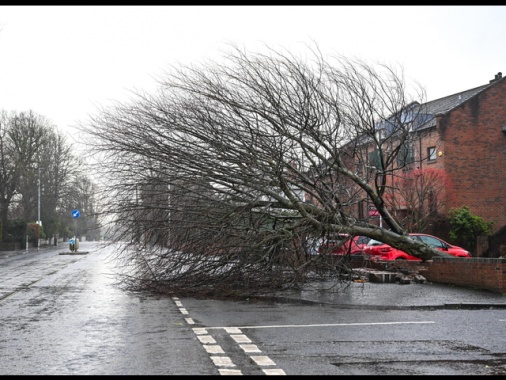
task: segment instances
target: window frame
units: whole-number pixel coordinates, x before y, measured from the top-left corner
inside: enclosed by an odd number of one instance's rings
[[[436,146],[429,146],[431,147],[427,147],[427,161],[430,162],[435,162],[437,158]]]

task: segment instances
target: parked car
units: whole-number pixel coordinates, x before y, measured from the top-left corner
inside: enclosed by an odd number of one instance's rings
[[[364,249],[365,253],[371,256],[371,259],[376,260],[407,260],[420,261],[423,260],[398,249],[394,248],[389,245],[373,239],[371,239]],[[414,239],[427,244],[439,250],[457,257],[471,257],[470,252],[458,246],[452,245],[441,239],[431,235],[418,233],[410,233],[409,236]]]
[[[317,249],[318,254],[344,255],[347,254],[353,255],[362,254],[366,245],[370,238],[363,236],[352,236],[348,234],[340,233],[342,234],[337,234],[328,239],[321,239]]]

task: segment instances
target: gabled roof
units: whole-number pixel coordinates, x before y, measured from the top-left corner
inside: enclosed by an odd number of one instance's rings
[[[495,80],[491,80],[489,84],[484,85],[464,91],[438,99],[420,105],[420,112],[426,115],[426,121],[415,129],[419,130],[436,126],[436,116],[439,114],[445,114],[459,106],[466,101],[488,88],[496,84],[502,78],[502,74],[500,72],[495,78]]]
[[[411,123],[411,130],[416,132],[436,126],[436,115],[445,114],[451,111],[478,94],[495,85],[500,81],[506,80],[506,75],[503,79],[501,71],[488,84],[467,90],[421,104],[417,102],[413,102],[407,105],[399,112],[388,119],[379,121],[375,125],[375,131],[383,131],[388,135],[396,132],[396,119],[402,120],[402,123]],[[356,136],[356,137],[344,144],[347,145],[354,143],[366,143],[370,138],[366,135]]]

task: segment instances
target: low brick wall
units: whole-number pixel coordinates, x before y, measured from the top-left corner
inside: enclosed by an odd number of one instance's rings
[[[391,262],[383,261],[371,263],[371,267],[383,270],[394,270],[403,269],[411,271],[416,271],[430,282],[449,284],[488,290],[506,295],[506,259],[492,258],[444,258],[436,257],[424,263],[412,261],[399,261]]]

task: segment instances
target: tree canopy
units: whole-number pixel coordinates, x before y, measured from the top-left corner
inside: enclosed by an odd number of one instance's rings
[[[71,146],[66,139],[48,119],[32,111],[22,112],[13,112],[1,111],[0,116],[0,241],[24,243],[28,225],[39,223],[39,211],[42,225],[33,236],[52,238],[55,234],[65,238],[74,233],[70,211],[74,208],[81,208],[86,219],[87,226],[81,226],[79,231],[82,235],[88,232],[88,238],[98,238],[98,220],[95,212],[93,196],[94,190],[90,188],[83,190],[81,184],[91,182],[87,177],[85,165],[82,159],[74,154]],[[90,231],[95,229],[95,235],[91,236]],[[80,207],[86,206],[85,210]]]
[[[366,236],[385,242],[423,259],[447,255],[411,239],[390,208],[392,188],[386,174],[402,175],[403,163],[398,159],[420,113],[424,92],[420,86],[413,86],[410,94],[401,70],[382,64],[371,65],[361,60],[337,56],[327,58],[317,49],[310,49],[310,58],[301,58],[287,52],[270,50],[266,53],[248,53],[233,45],[222,61],[195,66],[172,66],[159,77],[159,92],[152,94],[139,92],[131,102],[105,109],[80,128],[90,137],[88,141],[104,182],[101,187],[114,241],[126,241],[120,256],[125,259],[127,278],[137,285],[191,292],[229,292],[239,289],[243,291],[298,284],[314,274],[337,277],[349,269],[344,262],[328,264],[328,257],[310,254],[309,238],[342,233]],[[383,227],[356,212],[363,202],[373,205],[382,217]]]

